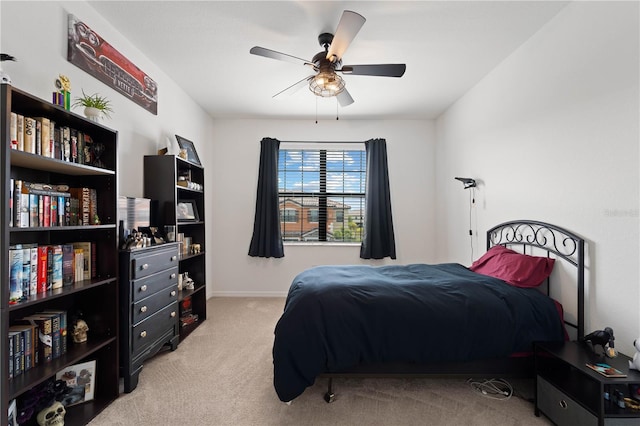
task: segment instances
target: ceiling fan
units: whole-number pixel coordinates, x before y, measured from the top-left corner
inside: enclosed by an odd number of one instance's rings
[[[286,92],[292,92],[308,84],[310,90],[317,96],[326,97],[335,96],[342,107],[352,104],[354,100],[346,89],[344,79],[336,73],[359,75],[391,77],[401,77],[406,69],[406,64],[379,64],[357,65],[342,65],[342,59],[343,55],[365,22],[365,18],[356,12],[345,10],[340,20],[334,35],[330,33],[323,33],[318,36],[319,45],[325,50],[316,54],[310,61],[290,55],[257,46],[250,49],[251,54],[304,65],[312,68],[315,73],[299,81],[274,95],[275,97]]]

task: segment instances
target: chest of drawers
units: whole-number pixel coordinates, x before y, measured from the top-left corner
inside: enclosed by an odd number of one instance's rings
[[[124,379],[124,391],[128,393],[136,389],[139,374],[143,367],[143,362],[167,345],[174,351],[179,343],[178,306],[178,243],[169,243],[160,245],[120,252],[120,358],[121,374]]]

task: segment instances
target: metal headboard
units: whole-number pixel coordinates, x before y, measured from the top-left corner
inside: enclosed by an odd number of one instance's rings
[[[584,239],[576,234],[557,226],[539,221],[520,220],[502,223],[492,228],[487,231],[487,250],[495,245],[512,246],[522,246],[523,253],[527,247],[541,249],[549,256],[553,253],[556,257],[565,261],[577,268],[576,286],[577,290],[577,325],[564,321],[577,329],[578,340],[584,337],[584,313],[585,307],[584,284],[585,275],[584,252]]]

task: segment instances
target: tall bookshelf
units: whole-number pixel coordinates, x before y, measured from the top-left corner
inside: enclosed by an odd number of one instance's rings
[[[190,290],[183,287],[179,294],[180,316],[180,337],[181,341],[206,319],[206,278],[205,255],[205,211],[204,168],[174,155],[152,155],[144,157],[144,197],[151,199],[152,204],[151,223],[158,226],[161,231],[166,225],[175,226],[176,236],[182,234],[185,240],[190,239],[192,246],[199,243],[200,251],[188,250],[183,243],[179,259],[179,274],[187,273],[194,282],[194,289]],[[190,207],[188,217],[180,218],[179,213],[180,204],[186,202],[196,210],[192,216]],[[185,324],[183,320],[189,308],[198,319],[195,323]]]
[[[17,400],[18,409],[28,396],[30,390],[55,377],[56,373],[78,363],[96,360],[94,400],[77,405],[67,406],[65,425],[82,425],[87,423],[115,399],[119,395],[118,322],[118,279],[117,222],[117,132],[11,86],[2,83],[0,103],[0,125],[2,140],[0,155],[2,170],[0,177],[1,202],[0,219],[2,230],[0,240],[2,255],[0,263],[3,284],[0,293],[0,318],[2,337],[0,341],[0,411],[3,424],[8,424],[7,414],[10,401]],[[15,303],[10,303],[9,279],[10,275],[8,248],[17,244],[57,245],[81,241],[94,243],[95,253],[95,276],[57,289],[31,295]],[[101,221],[96,225],[9,227],[11,179],[54,185],[67,185],[71,187],[87,187],[95,189],[97,213]],[[91,137],[104,150],[100,156],[102,164],[93,163],[82,164],[11,149],[11,112],[30,117],[47,117],[59,126],[67,126]],[[67,311],[68,325],[67,352],[48,362],[43,362],[15,377],[9,379],[9,326],[30,315],[51,310]],[[76,345],[71,338],[71,318],[80,311],[89,327],[88,341]],[[36,412],[27,424],[36,426]]]

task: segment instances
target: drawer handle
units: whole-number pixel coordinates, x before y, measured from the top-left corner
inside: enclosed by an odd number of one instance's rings
[[[172,279],[176,278],[177,275],[174,273],[172,273],[170,277]]]
[[[566,401],[565,400],[561,400],[560,399],[559,404],[562,409],[567,409],[568,405]]]
[[[173,319],[176,315],[176,312],[174,311],[172,311],[170,315]]]
[[[145,313],[147,311],[147,307],[146,306],[142,306],[140,309],[141,314],[142,313]]]
[[[142,265],[141,268],[143,270],[147,270],[149,268],[149,264],[146,263]]]
[[[175,255],[171,257],[171,261],[173,261],[177,260],[177,255],[176,257]]]
[[[147,285],[145,285],[147,284],[143,285],[140,287],[140,291],[144,292],[145,291],[147,290]]]
[[[141,339],[142,338],[145,338],[147,336],[147,332],[146,331],[142,331],[140,334]]]
[[[177,296],[176,295],[176,291],[174,291],[176,290],[172,291],[170,295],[171,295],[171,297]]]

